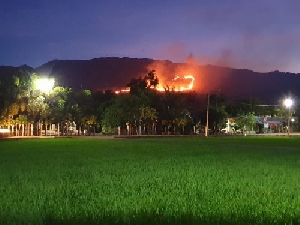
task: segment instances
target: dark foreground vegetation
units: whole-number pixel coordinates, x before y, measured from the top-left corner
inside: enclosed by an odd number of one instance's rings
[[[239,137],[195,138],[167,138],[118,140],[74,139],[69,138],[55,139],[0,140],[0,224],[300,224],[300,199],[299,194],[300,178],[300,139],[281,137]]]
[[[269,105],[258,99],[243,97],[239,100],[230,99],[225,93],[211,92],[207,97],[207,94],[200,94],[190,90],[179,92],[168,86],[163,87],[163,91],[155,91],[160,82],[155,70],[151,70],[140,77],[131,79],[123,85],[128,87],[127,92],[115,92],[111,90],[95,92],[83,89],[78,90],[63,86],[52,78],[46,78],[26,69],[21,69],[10,76],[0,76],[0,129],[6,129],[6,132],[13,136],[68,135],[91,135],[97,133],[107,134],[156,135],[170,135],[204,133],[208,117],[208,128],[212,134],[246,132],[287,132],[288,121],[291,121],[290,131],[299,132],[296,96],[289,96],[295,102],[289,110],[281,104],[277,105]],[[210,113],[207,118],[207,109]],[[0,130],[0,135],[4,132]]]

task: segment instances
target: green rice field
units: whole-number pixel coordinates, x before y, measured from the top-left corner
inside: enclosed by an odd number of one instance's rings
[[[276,137],[250,137],[189,137],[122,139],[106,139],[64,138],[40,139],[0,140],[0,224],[300,224],[300,138]]]

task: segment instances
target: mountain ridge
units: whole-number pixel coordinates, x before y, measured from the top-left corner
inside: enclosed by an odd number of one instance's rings
[[[67,86],[76,89],[89,89],[93,91],[115,90],[123,88],[129,83],[132,78],[143,77],[151,70],[155,70],[160,82],[164,83],[168,83],[176,76],[183,76],[187,74],[192,74],[195,78],[194,91],[200,94],[222,94],[234,99],[248,98],[258,98],[271,103],[277,103],[278,99],[290,93],[296,95],[300,95],[300,75],[295,73],[275,71],[265,73],[257,72],[247,69],[240,69],[211,65],[199,65],[193,62],[181,63],[177,63],[167,60],[156,60],[147,58],[109,57],[101,57],[88,60],[55,60],[49,61],[33,69],[40,75],[51,76],[56,78],[56,85]],[[2,73],[2,67],[0,67],[0,76]]]

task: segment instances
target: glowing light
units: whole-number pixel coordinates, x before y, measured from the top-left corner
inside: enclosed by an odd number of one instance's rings
[[[182,78],[178,76],[177,76],[172,80],[175,82],[175,86],[174,91],[180,92],[183,91],[188,91],[193,89],[194,82],[195,78],[191,75],[187,75]]]
[[[8,129],[2,129],[4,128],[0,129],[0,133],[10,133],[10,130]]]
[[[35,87],[36,89],[46,93],[49,93],[52,89],[54,86],[55,80],[52,78],[38,78],[35,82]]]
[[[156,89],[154,90],[161,92],[165,92],[167,88],[168,89],[176,92],[180,92],[189,91],[193,90],[195,78],[191,75],[187,75],[182,78],[180,76],[176,76],[172,81],[170,85],[164,84],[160,84],[156,87],[151,86],[150,89]],[[126,93],[130,92],[130,88],[128,88],[124,89],[115,91],[115,94]]]
[[[161,92],[165,91],[165,88],[163,87],[156,87],[157,92],[158,91],[162,91]]]
[[[284,105],[287,107],[285,108],[290,108],[293,104],[293,100],[289,98],[288,98],[284,100]]]
[[[130,88],[128,87],[129,88],[118,90],[117,90],[113,93],[117,94],[124,93],[129,93],[130,92]]]
[[[172,80],[171,85],[167,85],[161,84],[157,87],[156,88],[157,91],[163,92],[167,89],[169,89],[176,92],[190,91],[193,90],[194,82],[195,78],[191,75],[187,75],[182,78],[178,76],[177,76],[173,79]]]
[[[284,104],[289,111],[288,112],[288,127],[287,125],[288,132],[288,136],[290,136],[290,120],[291,112],[291,108],[293,104],[293,100],[291,98],[287,98],[284,100]]]
[[[122,93],[126,92],[124,93],[129,92],[130,92],[130,88],[125,88],[127,89],[122,89],[121,92]]]

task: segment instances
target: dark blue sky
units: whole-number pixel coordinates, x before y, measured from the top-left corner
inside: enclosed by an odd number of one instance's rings
[[[300,73],[300,0],[184,0],[153,0],[149,1],[135,0],[0,0],[0,65],[18,66],[24,64],[35,67],[54,59],[88,59],[109,56],[162,59],[166,59],[176,62],[184,62],[191,52],[199,64],[211,64],[250,69],[263,72],[276,70]]]

